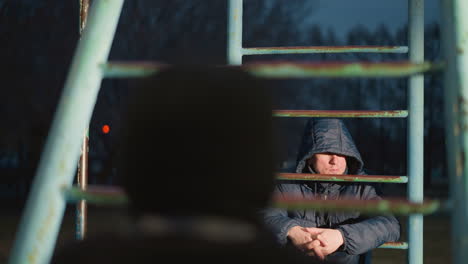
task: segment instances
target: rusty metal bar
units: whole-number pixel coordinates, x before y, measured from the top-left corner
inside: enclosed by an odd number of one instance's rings
[[[272,114],[276,117],[326,117],[349,118],[406,118],[408,115],[408,111],[404,110],[378,111],[360,111],[338,110],[275,110]]]
[[[439,2],[442,8],[441,25],[442,41],[445,61],[447,61],[447,69],[444,75],[445,118],[446,150],[448,169],[450,182],[449,189],[450,199],[453,204],[453,209],[451,213],[451,241],[452,263],[465,263],[468,258],[468,230],[466,227],[468,221],[468,113],[468,43],[467,39],[468,35],[468,2],[465,0],[448,0]]]
[[[377,248],[384,249],[400,249],[404,250],[408,249],[408,243],[406,242],[389,242],[385,243]]]
[[[116,187],[92,186],[86,191],[83,191],[79,188],[72,188],[66,192],[66,196],[68,200],[73,201],[79,200],[84,198],[91,203],[99,204],[114,205],[124,205],[128,203],[128,201],[124,193],[123,189]],[[407,242],[390,242],[382,245],[378,248],[387,249],[407,249],[408,247]]]
[[[295,46],[291,47],[260,47],[242,48],[242,55],[255,55],[278,54],[299,54],[322,53],[408,53],[408,47],[404,46],[310,46],[308,47],[304,46]]]
[[[278,62],[266,62],[248,63],[241,66],[219,66],[222,67],[241,67],[247,71],[259,77],[270,78],[304,78],[319,77],[336,78],[359,77],[405,77],[426,72],[439,70],[443,68],[443,63],[434,63],[424,62],[420,63],[402,62],[386,62],[382,63],[364,62],[333,62],[311,63],[276,61]],[[157,72],[162,68],[168,66],[164,64],[147,62],[115,62],[111,63],[103,64],[101,66],[107,78],[118,78],[141,77],[147,76]]]
[[[384,214],[389,213],[394,214],[405,215],[417,213],[422,214],[429,214],[444,208],[438,200],[428,200],[421,203],[416,203],[401,199],[377,200],[358,200],[354,199],[342,200],[322,200],[306,199],[294,197],[289,197],[283,198],[279,197],[275,197],[274,206],[292,210],[305,209],[333,211],[358,211],[367,214]],[[63,189],[66,199],[72,202],[77,200],[84,199],[91,203],[97,204],[118,206],[128,204],[128,199],[125,193],[121,188],[110,187],[89,186],[87,191],[84,191],[79,188],[75,187],[68,189]]]
[[[385,62],[381,63],[365,62],[333,62],[311,63],[271,62],[268,63],[259,62],[255,63],[244,64],[244,69],[259,77],[278,78],[302,78],[319,77],[338,78],[361,77],[404,77],[440,69],[442,65],[437,63],[434,64],[426,62],[419,63],[401,62]]]
[[[88,15],[89,8],[90,4],[90,0],[79,0],[80,2],[80,6],[79,25],[79,31],[81,37],[82,32],[86,26]]]
[[[435,212],[440,209],[441,209],[440,202],[436,200],[428,200],[420,203],[416,203],[405,200],[388,199],[386,200],[359,200],[355,199],[339,200],[306,199],[294,197],[276,197],[274,201],[274,207],[283,208],[289,210],[312,210],[333,211],[360,212],[364,214],[393,214],[398,215],[421,214],[430,214]]]
[[[88,182],[88,177],[89,145],[89,135],[88,130],[84,134],[81,150],[81,154],[78,168],[77,183],[81,190],[86,191]],[[87,230],[87,204],[85,200],[77,201],[76,210],[76,221],[75,225],[76,231],[75,235],[76,239],[81,240],[85,238]]]
[[[365,182],[388,183],[407,183],[409,179],[405,176],[394,176],[372,175],[325,175],[321,174],[299,173],[279,173],[277,177],[278,180],[287,180],[310,181],[322,181],[345,182]]]
[[[83,141],[81,149],[81,154],[78,169],[77,179],[78,185],[82,190],[86,190],[86,188],[88,181],[88,161],[89,137],[88,128],[84,134]],[[87,230],[87,205],[85,199],[77,202],[76,208],[75,225],[75,238],[78,240],[82,240],[85,238]],[[90,0],[80,0],[79,30],[80,38],[86,26],[88,15]]]

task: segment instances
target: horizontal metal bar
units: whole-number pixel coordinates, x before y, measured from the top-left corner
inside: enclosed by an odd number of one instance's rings
[[[442,64],[425,62],[421,63],[401,62],[385,62],[381,63],[365,62],[332,62],[310,63],[274,62],[255,62],[244,64],[243,68],[254,75],[267,78],[306,78],[317,77],[338,78],[361,77],[405,77],[430,71],[438,70],[442,68]]]
[[[74,201],[84,199],[91,203],[97,204],[114,205],[124,205],[129,202],[125,196],[124,191],[120,188],[113,187],[95,186],[90,186],[86,192],[76,187],[71,188],[67,193],[67,200]],[[408,244],[405,242],[390,242],[382,245],[378,248],[385,249],[408,249]]]
[[[431,71],[439,70],[443,68],[443,63],[433,63],[425,62],[421,63],[399,62],[386,62],[382,63],[362,62],[327,62],[307,63],[278,61],[276,62],[258,62],[248,63],[241,66],[221,66],[224,67],[241,67],[247,71],[259,77],[270,78],[300,78],[323,77],[334,78],[357,77],[404,77]],[[113,78],[143,77],[155,73],[168,65],[159,63],[143,62],[114,62],[101,65],[106,77]]]
[[[406,242],[387,242],[377,248],[382,249],[400,249],[404,250],[408,249],[408,243]]]
[[[67,197],[69,201],[74,201],[82,199],[86,199],[88,202],[96,204],[117,205],[124,205],[129,202],[125,196],[124,191],[120,188],[113,187],[95,186],[90,186],[87,191],[83,191],[76,187],[71,188],[67,193]],[[390,242],[382,245],[378,248],[391,249],[407,249],[408,247],[406,242]]]
[[[106,78],[121,78],[138,77],[142,77],[150,75],[155,73],[168,66],[169,65],[155,62],[145,62],[140,61],[136,62],[114,62],[100,65],[104,69],[104,74]]]
[[[242,55],[255,55],[278,54],[297,54],[320,53],[408,53],[408,46],[307,46],[293,46],[291,47],[260,47],[242,48]]]
[[[128,199],[123,189],[117,187],[99,186],[88,186],[87,190],[83,190],[78,187],[73,187],[65,191],[65,197],[68,202],[75,202],[81,200],[85,200],[92,204],[111,205],[124,205],[128,203]]]
[[[274,207],[283,208],[289,210],[310,210],[333,211],[342,211],[353,212],[358,211],[365,214],[396,214],[400,215],[419,214],[431,214],[441,208],[439,201],[435,200],[428,200],[421,203],[416,203],[405,200],[359,200],[355,199],[337,200],[304,199],[300,197],[294,197],[275,197]]]
[[[357,200],[353,199],[349,200],[321,200],[305,199],[298,197],[275,197],[274,206],[291,210],[306,209],[329,211],[357,211],[368,214],[385,214],[390,213],[404,215],[419,213],[417,214],[429,214],[441,209],[444,209],[437,200],[429,200],[422,203],[415,203],[404,200]],[[109,205],[124,205],[129,202],[123,190],[119,188],[89,186],[86,192],[77,187],[64,191],[68,202],[74,202],[78,200],[86,200],[90,203],[94,204]]]
[[[351,118],[405,118],[409,115],[407,110],[377,111],[359,111],[337,110],[275,110],[273,114],[276,117],[328,117]]]
[[[405,176],[394,176],[372,175],[325,175],[321,174],[299,173],[280,173],[277,178],[279,180],[289,180],[312,181],[322,181],[345,182],[367,182],[390,183],[407,183],[409,179]]]

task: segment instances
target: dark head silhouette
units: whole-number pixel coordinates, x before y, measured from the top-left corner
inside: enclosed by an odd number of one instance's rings
[[[274,180],[273,172],[274,156],[272,133],[272,113],[269,94],[261,81],[237,68],[184,66],[182,67],[170,67],[140,82],[133,92],[125,119],[122,140],[121,158],[118,167],[134,213],[139,214],[159,214],[173,216],[195,216],[200,214],[243,218],[251,220],[258,209],[267,205],[273,188]]]
[[[171,263],[203,262],[210,263],[311,263],[309,259],[305,260],[294,252],[277,246],[258,218],[260,209],[264,209],[270,201],[274,183],[273,165],[275,161],[272,131],[272,113],[269,95],[262,82],[237,68],[197,66],[170,67],[153,76],[146,78],[131,90],[133,94],[124,117],[123,129],[120,139],[120,160],[117,167],[130,200],[130,208],[136,217],[129,233],[102,236],[72,244],[57,252],[53,263],[152,263],[158,260],[171,259]]]

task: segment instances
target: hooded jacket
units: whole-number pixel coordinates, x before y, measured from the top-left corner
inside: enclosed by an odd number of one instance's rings
[[[271,208],[264,211],[264,220],[267,227],[272,231],[278,243],[284,245],[288,244],[287,234],[290,228],[296,226],[309,227],[330,228],[339,230],[343,236],[344,244],[335,252],[329,255],[326,260],[335,263],[358,263],[359,255],[367,252],[387,242],[398,241],[400,234],[400,225],[396,218],[390,215],[380,216],[365,216],[357,212],[321,212],[310,210],[300,210],[288,211],[278,208]],[[347,174],[364,175],[363,162],[350,134],[341,120],[333,119],[311,119],[307,124],[299,154],[295,173],[315,173],[307,164],[307,160],[316,153],[332,153],[346,156],[347,164]],[[381,199],[378,195],[374,186],[364,183],[338,183],[283,181],[277,185],[275,195],[299,195],[305,198],[319,197],[323,199],[333,200],[342,199],[360,199],[364,200]]]

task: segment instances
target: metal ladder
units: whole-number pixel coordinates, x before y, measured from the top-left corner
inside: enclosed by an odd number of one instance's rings
[[[365,115],[366,111],[326,111],[325,115],[312,112],[308,115],[303,114],[302,116],[315,117],[344,117],[353,118],[378,117],[382,118],[395,117],[408,117],[409,126],[408,133],[409,142],[408,153],[408,177],[402,176],[405,180],[397,183],[405,183],[409,177],[408,186],[408,199],[412,202],[423,202],[423,158],[424,128],[423,124],[424,118],[424,82],[422,74],[409,78],[409,111],[378,111],[372,115]],[[241,65],[243,55],[285,54],[310,53],[375,52],[388,52],[399,53],[408,52],[408,47],[384,47],[380,46],[370,47],[358,47],[354,46],[336,47],[279,47],[243,48],[242,41],[243,0],[229,0],[228,50],[228,63],[232,65]],[[409,0],[409,56],[411,62],[420,63],[424,62],[424,1]],[[409,243],[404,242],[388,243],[384,244],[380,248],[408,249],[408,263],[423,263],[423,215],[410,215],[408,222]],[[344,181],[342,178],[330,179],[323,175],[316,177],[307,177],[308,180]],[[393,177],[379,177],[382,183],[394,183]],[[303,175],[291,175],[287,177],[279,177],[287,180],[300,178],[305,179]],[[374,181],[363,176],[353,175],[363,181]],[[294,113],[306,111],[291,111],[290,116],[295,116]]]
[[[80,147],[83,134],[89,124],[102,79],[106,77],[133,77],[144,76],[157,72],[161,65],[156,63],[107,63],[108,56],[124,0],[95,0],[92,6],[86,28],[78,45],[34,181],[17,233],[9,263],[48,263],[52,255],[65,208],[67,202],[85,199],[89,202],[114,203],[125,203],[125,197],[120,194],[110,198],[92,190],[84,191],[72,186],[77,163],[80,155]],[[422,165],[423,151],[423,80],[422,73],[439,68],[438,64],[424,63],[422,47],[424,30],[423,13],[423,0],[410,0],[410,35],[409,42],[411,62],[393,63],[340,63],[331,68],[318,64],[285,62],[273,63],[259,63],[243,65],[246,70],[257,76],[268,78],[352,77],[391,77],[412,76],[409,81],[410,99],[408,111],[377,111],[369,114],[363,111],[317,111],[309,110],[297,111],[281,110],[275,111],[275,116],[304,117],[328,116],[337,117],[375,117],[376,113],[382,117],[409,117],[409,125],[408,134],[410,143],[408,151],[409,177],[396,177],[397,181],[404,182],[408,179],[408,194],[409,202],[398,202],[384,201],[389,205],[399,205],[408,214],[412,214],[409,219],[409,260],[411,264],[422,263],[423,251],[422,238],[423,214],[437,209],[436,205],[423,203]],[[448,50],[447,82],[448,86],[446,99],[448,103],[462,104],[456,97],[457,89],[468,88],[468,82],[458,71],[465,68],[463,63],[468,63],[467,57],[455,52],[454,43],[468,50],[468,44],[460,38],[461,33],[468,30],[468,18],[463,17],[462,10],[468,10],[468,4],[461,0],[445,1],[446,18],[452,28],[455,28],[454,16],[459,19],[456,30],[446,36],[449,41]],[[228,60],[230,65],[240,65],[243,55],[266,53],[271,51],[260,48],[242,49],[242,0],[229,0],[229,33]],[[466,176],[451,179],[455,191],[453,198],[457,209],[453,211],[459,219],[455,220],[454,233],[460,232],[453,241],[466,241],[468,231],[461,229],[468,217]],[[468,146],[457,144],[459,139],[463,143],[465,134],[455,133],[451,126],[446,130],[450,145],[456,150],[451,157],[458,157]],[[456,253],[455,263],[459,263],[468,257],[468,246],[465,242],[452,245]],[[460,116],[462,112],[458,110],[449,114],[451,124],[465,124]],[[467,175],[463,165],[468,163],[462,159],[462,170],[456,170],[455,162],[450,161],[451,175]],[[318,46],[295,51],[308,53],[323,50]],[[295,53],[286,48],[270,49],[274,53]],[[377,176],[364,179],[355,178],[360,181],[381,181]],[[301,175],[278,175],[282,177],[301,177]],[[356,47],[351,47],[357,51],[363,51]],[[462,95],[468,98],[468,91]],[[392,48],[395,51],[403,48]],[[452,86],[454,81],[458,86]]]

